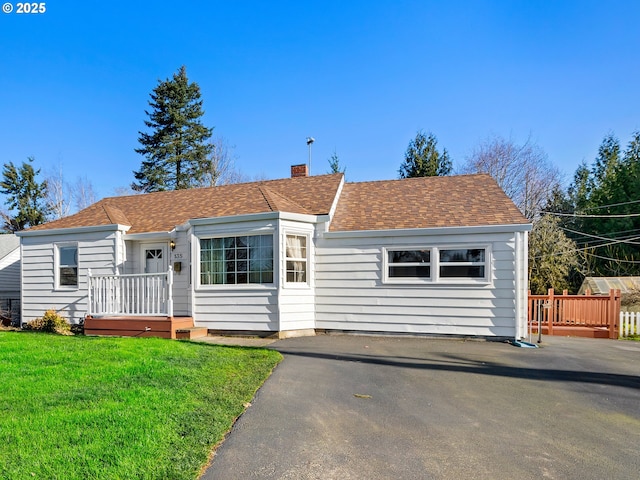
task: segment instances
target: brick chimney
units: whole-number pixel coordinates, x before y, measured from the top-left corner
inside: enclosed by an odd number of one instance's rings
[[[308,168],[307,164],[301,164],[297,165],[292,165],[291,168],[291,178],[300,177],[305,177],[309,176],[308,172]]]

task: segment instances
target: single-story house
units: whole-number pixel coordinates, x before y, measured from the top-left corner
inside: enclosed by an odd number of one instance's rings
[[[115,319],[152,315],[192,318],[195,325],[211,331],[274,333],[283,337],[325,330],[524,338],[527,330],[527,236],[532,226],[488,174],[346,183],[342,174],[308,176],[306,165],[295,165],[289,178],[195,189],[106,198],[73,215],[21,232],[22,264],[22,322],[34,319],[52,306],[76,324],[88,318]]]
[[[6,325],[19,322],[20,310],[20,239],[14,234],[0,234],[0,321]]]

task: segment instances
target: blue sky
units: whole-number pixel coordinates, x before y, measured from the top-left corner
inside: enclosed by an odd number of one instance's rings
[[[134,152],[152,88],[185,65],[190,80],[200,84],[205,111],[204,123],[235,147],[236,166],[244,175],[277,178],[289,176],[290,165],[307,161],[306,137],[313,135],[312,174],[327,173],[329,156],[336,150],[350,182],[396,178],[408,143],[420,129],[434,133],[457,166],[488,135],[500,135],[521,143],[530,136],[569,179],[582,159],[591,163],[604,136],[613,131],[625,146],[632,132],[640,127],[640,28],[640,2],[634,1],[339,1],[314,2],[116,1],[104,2],[47,1],[45,14],[18,14],[14,11],[0,16],[0,162],[20,163],[32,155],[44,174],[60,167],[67,182],[86,175],[100,196],[113,195],[116,188],[130,184],[143,158]]]

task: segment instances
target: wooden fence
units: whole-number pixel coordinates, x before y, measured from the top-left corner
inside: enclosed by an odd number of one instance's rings
[[[528,312],[529,325],[545,327],[549,335],[553,335],[555,327],[582,327],[607,330],[609,338],[618,338],[618,327],[620,319],[620,291],[611,289],[608,296],[586,294],[582,295],[568,295],[566,290],[562,295],[556,295],[550,288],[547,295],[532,295],[529,291]]]

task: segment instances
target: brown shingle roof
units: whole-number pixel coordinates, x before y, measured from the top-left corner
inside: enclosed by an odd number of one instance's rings
[[[333,220],[329,231],[377,230],[490,225],[527,224],[528,221],[488,174],[444,177],[424,177],[399,180],[352,183],[348,183],[344,185]]]
[[[307,177],[300,177],[196,189],[160,192],[138,195],[106,198],[73,215],[32,228],[34,230],[69,228],[102,225],[121,224],[131,226],[129,233],[166,232],[190,219],[229,216],[279,211],[307,214],[327,214],[330,210],[342,178],[342,174],[333,174]]]
[[[167,232],[191,219],[243,215],[275,211],[306,214],[329,214],[342,178],[342,174],[309,176],[196,189],[161,192],[139,195],[106,198],[75,214],[31,229],[40,230],[119,224],[131,226],[129,233]],[[441,227],[519,224],[529,223],[489,175],[465,175],[448,177],[430,177],[344,184],[335,214],[330,226],[331,231],[401,229]]]

